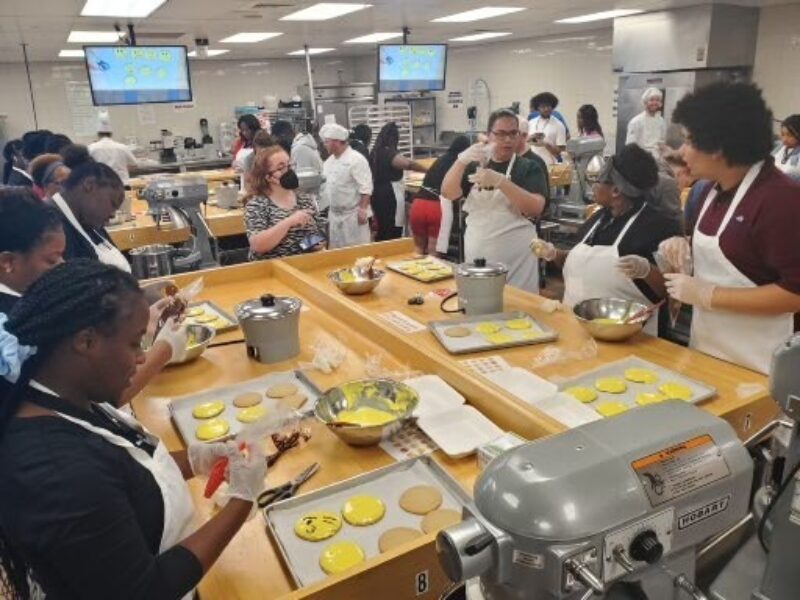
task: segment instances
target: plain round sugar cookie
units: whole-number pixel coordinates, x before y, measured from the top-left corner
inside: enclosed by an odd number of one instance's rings
[[[452,326],[454,327],[449,327],[443,330],[444,335],[455,338],[460,338],[469,336],[472,333],[468,327],[460,326]]]
[[[380,537],[378,543],[379,549],[382,553],[403,545],[423,535],[421,531],[406,527],[397,527],[385,531]]]
[[[436,532],[449,526],[458,523],[462,520],[461,512],[450,509],[439,509],[427,514],[423,520],[421,526],[424,533],[429,533]]]
[[[298,387],[293,383],[281,383],[272,386],[266,390],[267,397],[279,399],[291,396],[298,392]]]
[[[407,512],[419,515],[425,515],[437,509],[441,506],[443,499],[441,491],[433,486],[423,485],[418,485],[405,490],[401,496],[399,502],[400,507]]]
[[[255,392],[247,392],[237,395],[233,400],[233,405],[238,408],[248,408],[261,403],[263,399],[262,394]]]

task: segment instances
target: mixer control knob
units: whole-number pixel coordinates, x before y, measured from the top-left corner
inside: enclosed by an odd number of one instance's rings
[[[664,548],[655,532],[651,530],[647,530],[638,534],[630,544],[629,553],[632,558],[637,561],[653,564],[659,561],[663,554]]]

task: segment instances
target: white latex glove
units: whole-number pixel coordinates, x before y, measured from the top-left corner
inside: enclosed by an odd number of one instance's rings
[[[530,244],[530,248],[533,254],[539,258],[549,262],[555,259],[557,255],[556,247],[551,243],[535,237]]]
[[[215,443],[198,443],[190,444],[187,450],[187,456],[194,476],[207,477],[210,473],[218,459],[227,457],[227,449],[225,444],[221,442]]]
[[[233,498],[238,498],[253,503],[264,488],[267,471],[267,463],[264,451],[258,444],[248,445],[246,451],[240,451],[237,442],[229,441],[225,444],[229,461],[228,466],[228,480],[229,484],[228,495]]]
[[[150,306],[164,298],[164,290],[169,286],[177,286],[173,280],[160,280],[160,281],[140,283],[140,287],[144,293],[147,301]]]
[[[644,279],[649,275],[651,268],[650,262],[646,258],[635,255],[629,255],[620,258],[617,263],[617,268],[622,274],[631,279]]]
[[[468,177],[468,181],[479,186],[479,188],[498,188],[506,178],[504,174],[494,170],[485,168],[478,168],[475,173]]]
[[[675,272],[680,273],[690,273],[692,260],[691,253],[691,248],[687,239],[682,236],[675,236],[662,241],[659,245],[658,251],[670,265]]]
[[[479,142],[469,147],[458,155],[458,161],[465,165],[468,165],[475,162],[479,162],[480,163],[486,160],[489,146],[484,142]]]
[[[155,339],[154,344],[160,341],[167,344],[172,348],[171,361],[174,362],[181,360],[185,357],[188,343],[188,336],[187,323],[176,323],[174,317],[167,320]]]
[[[683,274],[664,274],[667,291],[670,297],[683,303],[710,310],[712,306],[713,295],[716,285],[698,278]]]

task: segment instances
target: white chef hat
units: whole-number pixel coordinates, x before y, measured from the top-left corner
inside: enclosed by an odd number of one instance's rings
[[[324,124],[320,130],[319,134],[322,139],[345,141],[349,138],[349,131],[341,125],[334,123]]]
[[[523,115],[518,115],[518,129],[522,134],[527,135],[529,131],[529,121]]]
[[[642,102],[645,103],[652,97],[658,97],[660,100],[663,99],[663,95],[662,91],[655,87],[647,88],[642,96]]]
[[[104,111],[98,114],[98,120],[97,133],[112,133],[111,122],[108,112]]]

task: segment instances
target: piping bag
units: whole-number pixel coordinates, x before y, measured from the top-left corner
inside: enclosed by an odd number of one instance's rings
[[[677,270],[672,266],[660,252],[656,251],[653,256],[657,266],[662,274],[673,273],[679,273],[691,275],[692,271],[692,259],[690,253],[686,258],[683,265]],[[682,303],[668,296],[668,309],[671,327],[674,328],[681,310]]]
[[[169,318],[175,318],[176,322],[180,320],[189,304],[201,293],[204,288],[204,279],[199,277],[180,290],[173,286],[167,287],[167,296],[171,301],[162,312],[157,323],[153,337],[154,340]]]
[[[290,428],[297,429],[303,420],[313,415],[313,411],[300,413],[287,408],[277,407],[259,420],[243,428],[233,439],[241,452],[245,452],[248,446],[260,443],[283,430]],[[224,482],[229,460],[226,456],[215,461],[208,478],[204,492],[205,498],[211,498],[220,486]]]

